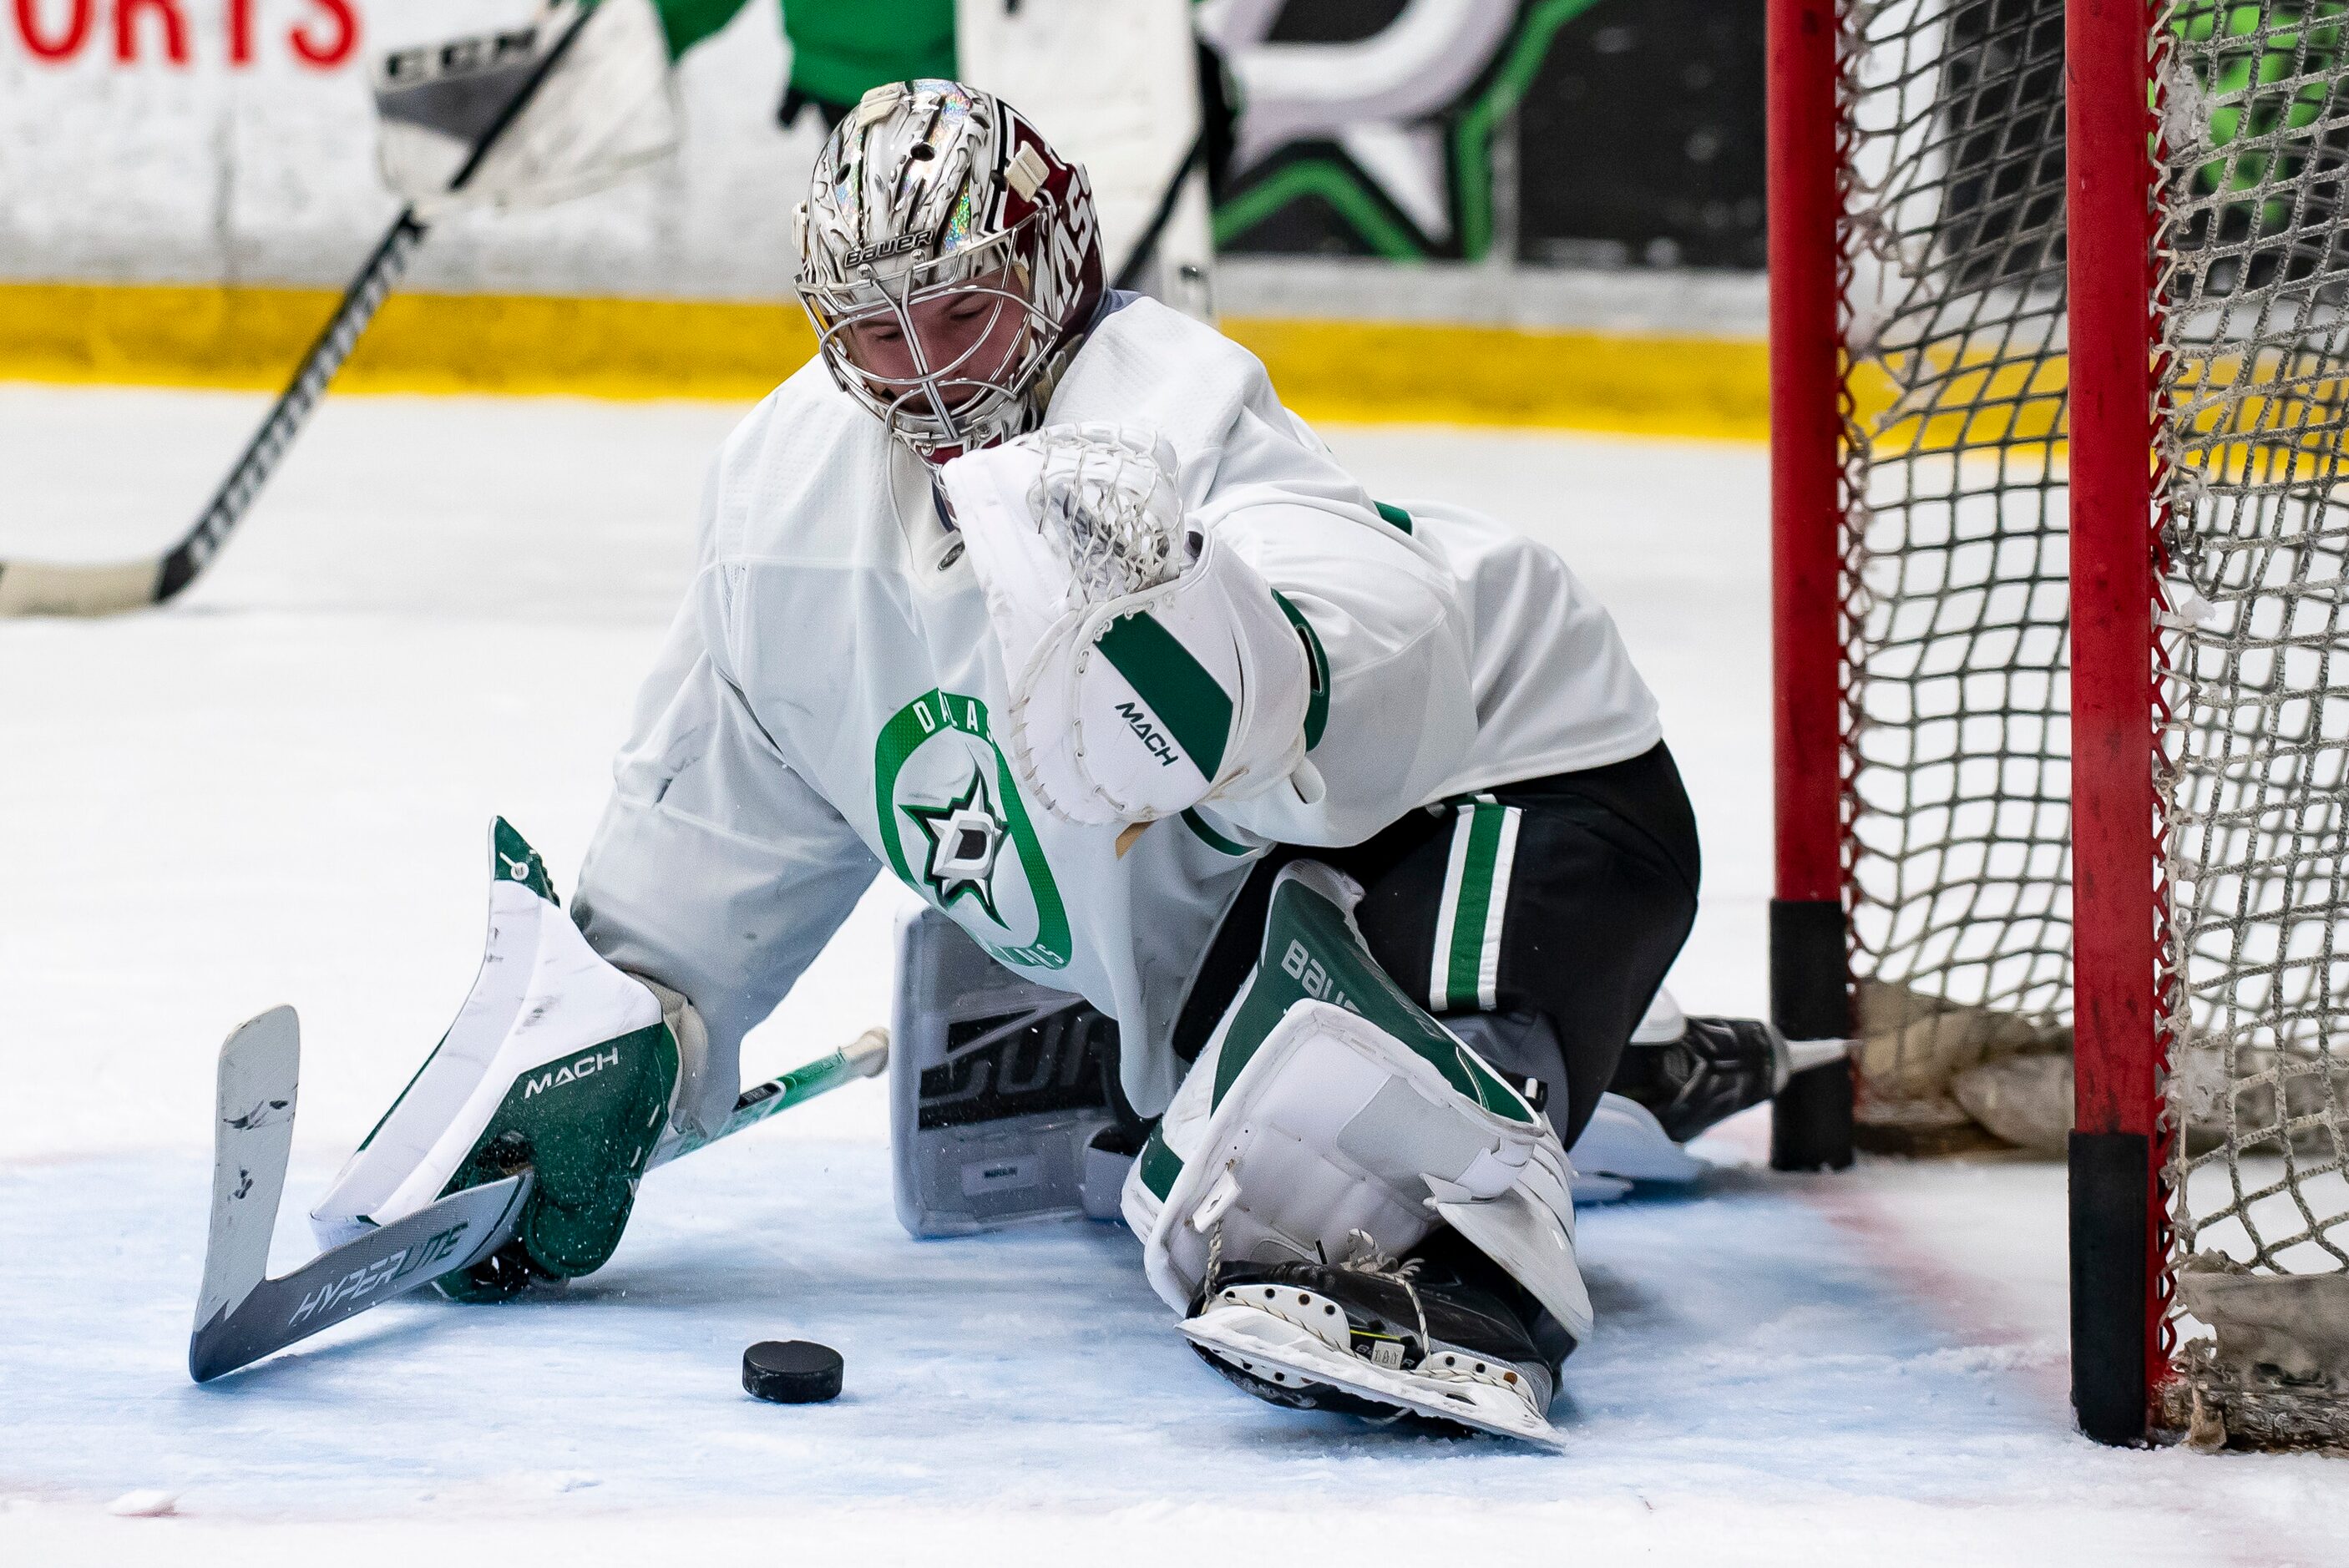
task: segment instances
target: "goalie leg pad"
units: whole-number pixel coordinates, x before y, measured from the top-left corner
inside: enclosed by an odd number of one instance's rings
[[[1272,1263],[1344,1257],[1361,1235],[1381,1252],[1401,1256],[1444,1222],[1526,1288],[1578,1344],[1591,1329],[1591,1306],[1574,1258],[1568,1161],[1547,1121],[1463,1043],[1418,1007],[1371,960],[1349,913],[1360,889],[1327,866],[1299,861],[1276,879],[1257,969],[1235,1000],[1128,1177],[1123,1202],[1129,1223],[1145,1242],[1145,1272],[1161,1298],[1187,1312],[1223,1260]]]
[[[1635,1181],[1693,1182],[1709,1168],[1673,1141],[1651,1110],[1634,1099],[1611,1092],[1603,1094],[1568,1151],[1572,1171],[1572,1195],[1577,1202],[1609,1201],[1624,1195]],[[1526,1086],[1526,1094],[1556,1128],[1568,1105],[1564,1057],[1550,1020],[1538,1015],[1474,1014],[1452,1016],[1446,1024],[1508,1082]],[[1674,1040],[1686,1025],[1683,1020],[1674,1025]]]

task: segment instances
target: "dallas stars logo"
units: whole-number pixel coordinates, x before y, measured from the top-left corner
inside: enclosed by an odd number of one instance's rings
[[[926,836],[930,848],[924,877],[941,909],[958,897],[972,896],[988,919],[999,926],[1005,923],[993,902],[991,882],[1008,830],[1007,820],[995,810],[983,770],[975,764],[964,793],[943,807],[902,805]]]

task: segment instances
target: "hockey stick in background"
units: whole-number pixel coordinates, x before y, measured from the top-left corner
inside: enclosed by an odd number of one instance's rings
[[[428,228],[410,205],[403,208],[352,282],[269,412],[191,527],[160,556],[101,565],[0,561],[0,616],[36,614],[101,615],[162,603],[200,576],[243,518],[396,283]],[[448,186],[451,193],[464,191],[501,138],[574,44],[596,7],[590,3],[571,21],[478,139]]]
[[[213,1190],[203,1276],[189,1351],[189,1375],[199,1384],[221,1377],[446,1274],[471,1268],[513,1239],[533,1180],[530,1170],[445,1196],[414,1213],[323,1253],[285,1276],[267,1277],[266,1266],[290,1153],[299,1066],[299,1026],[294,1008],[281,1006],[251,1020],[229,1036],[220,1052]],[[841,1049],[743,1092],[725,1124],[710,1136],[688,1138],[657,1152],[653,1165],[666,1164],[854,1080],[881,1073],[887,1061],[887,1033],[876,1027]]]
[[[1156,247],[1171,221],[1185,184],[1195,170],[1203,165],[1206,152],[1206,132],[1203,126],[1166,185],[1154,212],[1115,275],[1111,286],[1119,291],[1137,290]]]

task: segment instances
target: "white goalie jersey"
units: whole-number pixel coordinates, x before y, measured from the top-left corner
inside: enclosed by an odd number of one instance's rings
[[[1121,1023],[1124,1092],[1145,1115],[1164,1109],[1183,1071],[1166,1042],[1195,967],[1253,861],[1273,843],[1350,845],[1423,804],[1506,782],[1600,766],[1644,753],[1661,738],[1655,705],[1605,612],[1554,553],[1471,511],[1406,498],[1371,498],[1276,397],[1260,362],[1214,331],[1149,300],[1133,300],[1098,324],[1051,397],[1047,424],[1115,423],[1154,430],[1174,456],[1184,513],[1246,561],[1303,620],[1316,670],[1307,731],[1316,791],[1285,785],[1241,800],[1215,799],[1139,830],[1063,820],[1024,794],[998,733],[1010,686],[963,542],[939,512],[928,469],[812,362],[777,389],[728,438],[702,497],[698,573],[636,709],[607,810],[582,873],[576,912],[591,944],[620,967],[661,980],[693,999],[711,1037],[706,1095],[731,1098],[740,1037],[774,1007],[880,871],[896,876],[1022,976],[1084,996]]]

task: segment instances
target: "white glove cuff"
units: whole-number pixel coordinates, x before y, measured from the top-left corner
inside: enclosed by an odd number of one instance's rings
[[[676,1044],[679,1064],[678,1082],[672,1099],[671,1124],[678,1131],[709,1137],[724,1125],[740,1087],[712,1068],[710,1046],[706,1026],[688,997],[656,980],[632,974],[655,997]]]

